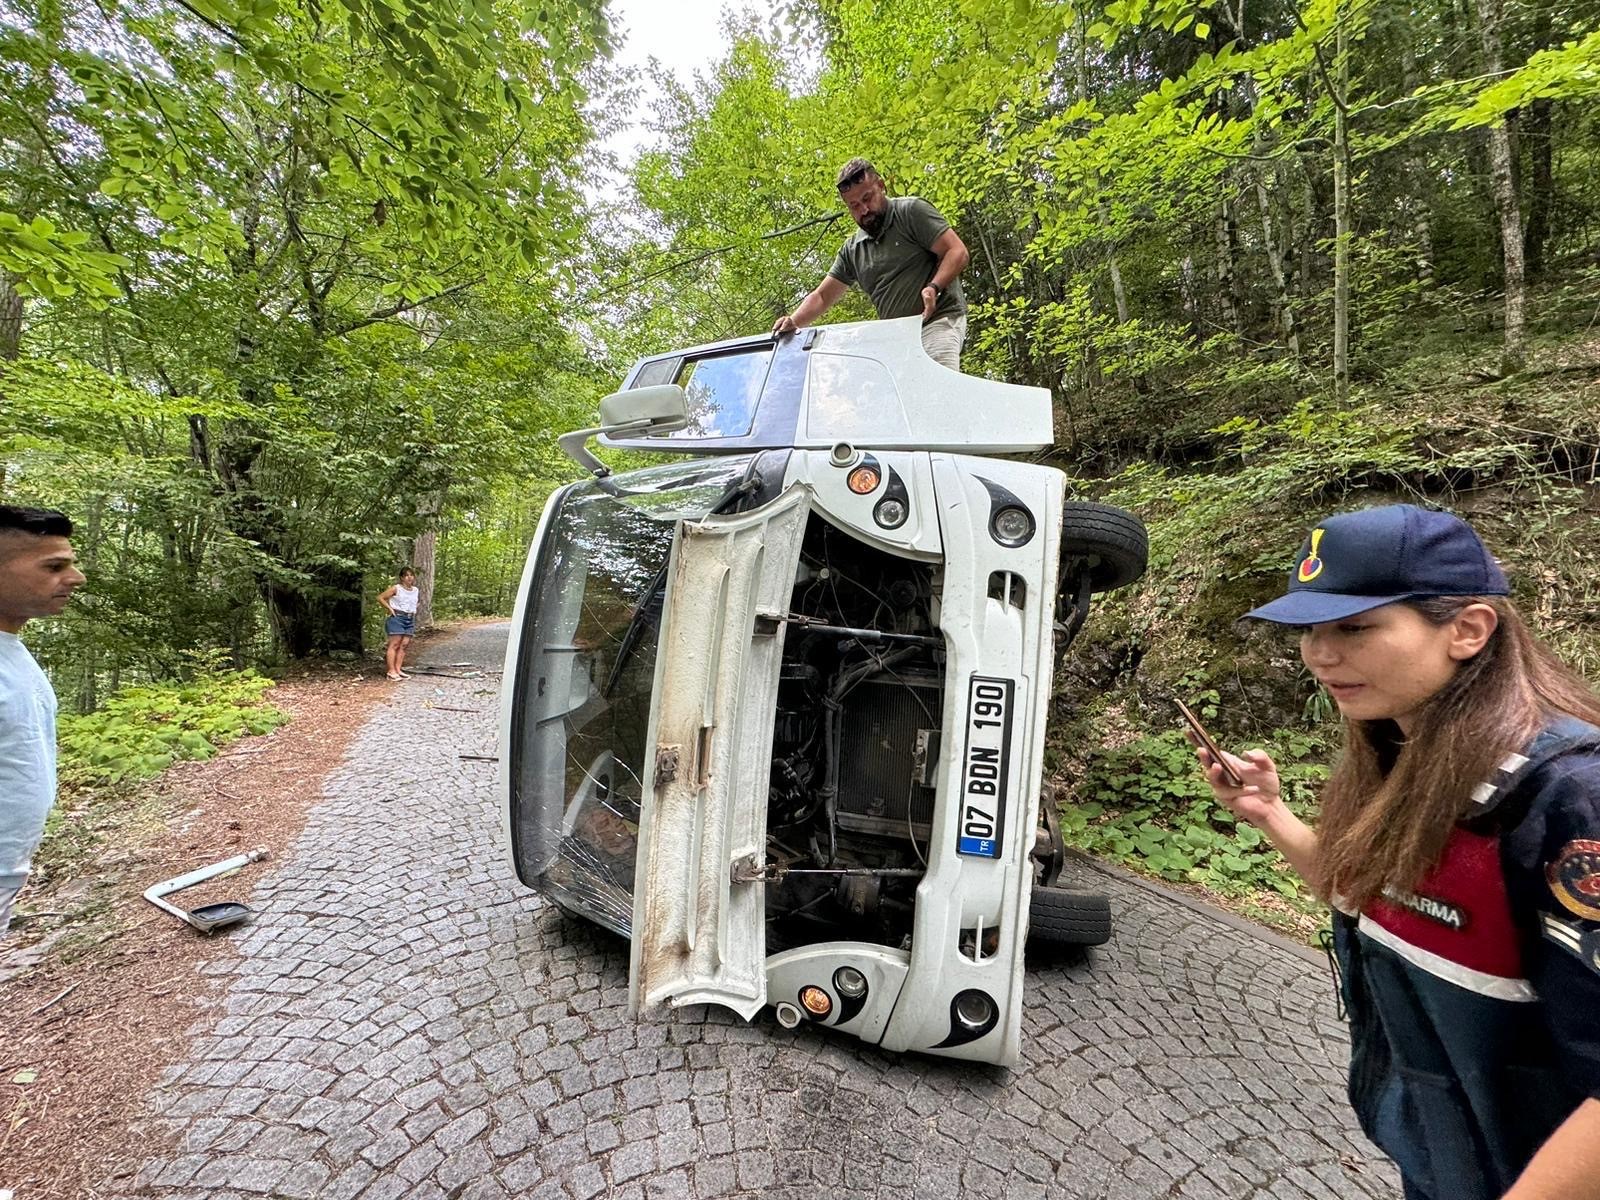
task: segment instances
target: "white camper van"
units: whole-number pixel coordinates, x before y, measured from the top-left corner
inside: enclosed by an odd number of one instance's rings
[[[629,938],[631,1005],[719,1003],[751,1019],[767,1007],[784,1027],[816,1022],[881,1046],[1011,1065],[1019,1058],[1025,941],[1102,943],[1111,933],[1107,899],[1059,886],[1063,852],[1051,813],[1040,814],[1041,763],[1056,659],[1084,621],[1091,594],[1136,580],[1147,558],[1143,525],[1123,510],[1065,500],[1062,472],[1015,458],[1050,447],[1053,415],[1047,391],[959,375],[926,358],[915,317],[725,342],[643,359],[601,407],[602,426],[560,439],[591,476],[556,491],[544,511],[522,580],[504,674],[500,764],[506,837],[518,877],[565,909]],[[608,447],[688,456],[665,464],[614,474],[584,448],[592,436]]]

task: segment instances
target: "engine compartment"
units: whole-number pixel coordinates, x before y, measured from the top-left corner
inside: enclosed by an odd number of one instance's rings
[[[937,567],[883,552],[835,528],[814,512],[806,529],[789,613],[775,718],[767,825],[767,940],[769,953],[838,938],[910,948],[916,886],[926,868],[944,702],[944,650],[937,623],[939,584]]]

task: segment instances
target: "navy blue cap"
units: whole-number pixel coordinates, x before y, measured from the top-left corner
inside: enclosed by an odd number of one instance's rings
[[[1288,594],[1246,613],[1246,617],[1293,625],[1309,625],[1339,620],[1397,601],[1427,597],[1510,594],[1505,574],[1469,525],[1452,515],[1402,503],[1331,516],[1314,529],[1303,544],[1290,577]]]

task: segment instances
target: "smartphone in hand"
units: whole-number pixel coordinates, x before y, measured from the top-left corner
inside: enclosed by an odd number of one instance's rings
[[[1225,781],[1232,787],[1244,787],[1244,782],[1225,757],[1214,740],[1198,718],[1182,700],[1175,697],[1174,701],[1184,722],[1194,734],[1204,749],[1210,754],[1212,761],[1221,767]]]

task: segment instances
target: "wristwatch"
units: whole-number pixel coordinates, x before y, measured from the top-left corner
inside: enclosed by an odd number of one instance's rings
[[[948,288],[930,281],[929,287],[932,287],[936,294],[936,301],[941,300],[947,295]]]

